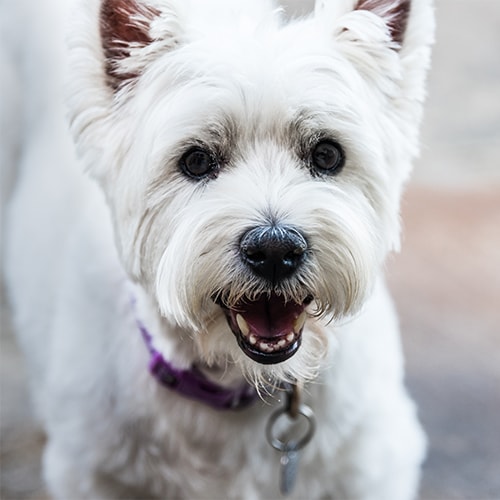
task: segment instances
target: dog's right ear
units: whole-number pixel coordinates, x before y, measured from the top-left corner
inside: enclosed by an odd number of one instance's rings
[[[125,84],[133,81],[139,77],[147,65],[159,55],[174,48],[178,45],[181,32],[177,13],[173,6],[168,4],[160,8],[144,0],[102,0],[100,12],[100,32],[102,47],[104,55],[104,68],[109,85],[115,90]]]

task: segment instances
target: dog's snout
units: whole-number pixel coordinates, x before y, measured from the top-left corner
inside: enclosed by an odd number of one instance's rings
[[[246,232],[240,240],[240,251],[242,259],[252,270],[256,274],[273,283],[277,283],[290,276],[296,271],[303,261],[307,248],[307,242],[305,238],[297,229],[290,227],[273,225],[256,227]]]

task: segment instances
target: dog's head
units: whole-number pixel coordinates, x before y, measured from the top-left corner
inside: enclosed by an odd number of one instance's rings
[[[308,377],[316,365],[325,340],[305,323],[313,315],[337,319],[357,313],[369,293],[387,252],[399,244],[399,197],[415,153],[432,31],[431,0],[335,0],[319,2],[309,17],[285,22],[282,12],[266,0],[107,0],[87,4],[88,15],[71,42],[74,90],[70,101],[74,134],[90,170],[104,189],[112,214],[119,253],[130,276],[148,291],[167,320],[193,333],[200,353],[206,360],[231,359],[254,373],[265,365],[280,376]]]

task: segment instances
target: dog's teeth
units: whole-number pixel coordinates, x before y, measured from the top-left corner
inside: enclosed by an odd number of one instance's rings
[[[283,348],[287,343],[288,342],[284,339],[283,339],[278,342],[278,347]]]
[[[294,333],[299,334],[304,326],[307,318],[307,314],[305,311],[295,320],[294,325]]]
[[[250,331],[250,328],[246,320],[240,314],[236,314],[236,321],[239,328],[241,332],[245,337],[249,335]]]
[[[289,343],[293,342],[293,341],[295,337],[295,335],[292,331],[286,338],[286,339]]]
[[[272,351],[271,346],[270,346],[266,343],[262,342],[259,344],[259,348],[263,351],[270,352]]]
[[[274,352],[276,349],[276,347],[274,345],[263,342],[262,341],[259,345],[260,350],[265,352],[270,353]]]
[[[251,345],[255,345],[257,342],[257,338],[256,336],[252,334],[251,336],[250,334],[249,341]]]

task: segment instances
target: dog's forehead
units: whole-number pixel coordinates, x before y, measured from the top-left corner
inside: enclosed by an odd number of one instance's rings
[[[165,118],[177,115],[187,117],[191,115],[199,122],[211,117],[217,125],[223,122],[222,115],[236,116],[239,123],[246,121],[248,125],[258,123],[261,130],[273,127],[276,121],[287,122],[295,121],[300,118],[310,122],[313,118],[357,112],[357,108],[362,109],[360,88],[363,84],[360,75],[333,43],[327,44],[315,34],[312,23],[303,22],[281,28],[257,30],[237,34],[230,41],[220,33],[210,33],[164,56],[151,71],[151,77],[145,80],[157,90],[148,93],[155,99],[155,110],[162,113],[162,108],[167,110]],[[304,41],[299,44],[295,43],[298,38]]]
[[[227,78],[239,78],[241,82],[247,81],[253,87],[261,81],[268,83],[271,79],[273,86],[282,83],[290,83],[291,78],[333,78],[343,75],[342,80],[347,81],[345,66],[349,66],[348,60],[339,48],[334,38],[323,34],[314,20],[310,19],[277,26],[249,26],[244,30],[210,31],[198,39],[195,39],[185,47],[190,56],[205,61],[204,67],[207,74],[221,73]]]

